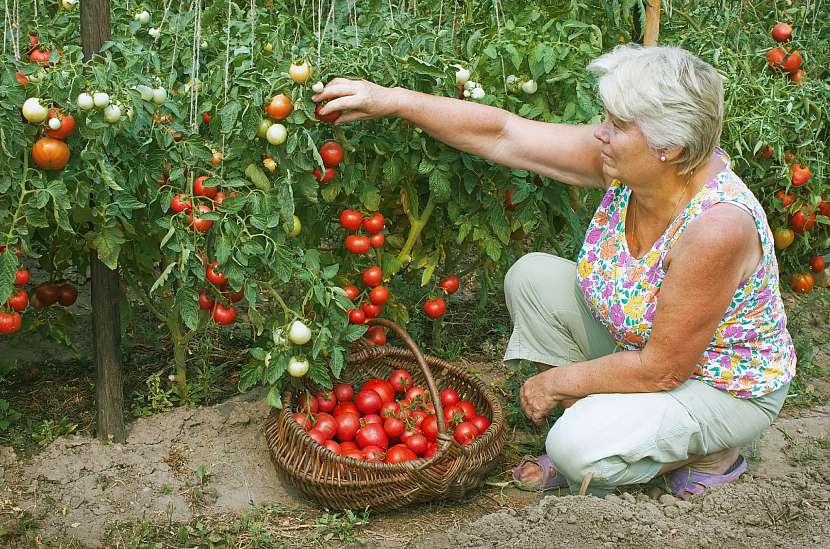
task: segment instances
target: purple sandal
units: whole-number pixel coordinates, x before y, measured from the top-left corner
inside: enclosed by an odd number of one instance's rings
[[[692,496],[703,493],[706,489],[731,482],[736,479],[747,470],[747,463],[742,454],[729,469],[722,475],[712,474],[695,471],[688,467],[683,467],[671,472],[667,475],[665,488],[674,496],[687,500]]]
[[[545,491],[558,488],[567,487],[568,483],[564,476],[554,469],[547,454],[536,457],[527,457],[522,460],[517,467],[513,469],[512,475],[513,481],[516,487],[521,490],[534,492],[541,491]],[[541,484],[537,486],[533,486],[522,482],[519,478],[519,474],[522,469],[527,463],[533,463],[537,465],[542,469],[543,475]]]

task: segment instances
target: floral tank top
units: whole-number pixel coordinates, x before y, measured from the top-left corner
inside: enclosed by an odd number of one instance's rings
[[[663,260],[689,224],[716,203],[732,203],[752,214],[761,240],[763,256],[755,272],[738,287],[706,350],[699,359],[692,377],[740,398],[754,398],[773,392],[788,383],[795,374],[796,358],[779,289],[779,276],[772,235],[762,207],[753,194],[730,168],[728,158],[718,149],[727,162],[726,168],[706,184],[676,217],[650,250],[640,260],[630,255],[625,236],[625,218],[631,190],[617,180],[612,183],[593,217],[577,262],[577,280],[592,315],[608,328],[619,348],[627,350],[641,350],[648,341],[664,275]]]

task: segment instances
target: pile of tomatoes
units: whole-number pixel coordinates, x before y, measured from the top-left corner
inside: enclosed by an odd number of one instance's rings
[[[334,454],[372,462],[398,463],[433,456],[437,450],[438,424],[434,406],[427,390],[413,383],[413,378],[407,371],[400,369],[393,372],[388,379],[369,379],[357,393],[351,384],[337,384],[333,389],[314,394],[306,393],[300,397],[293,419],[308,432],[308,436]],[[459,444],[469,445],[490,427],[492,421],[479,413],[471,402],[462,399],[454,389],[446,388],[439,394],[448,431]]]

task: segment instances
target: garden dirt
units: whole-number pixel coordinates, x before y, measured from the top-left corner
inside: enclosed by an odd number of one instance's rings
[[[688,503],[667,496],[655,501],[639,490],[599,499],[591,497],[551,496],[542,498],[494,483],[461,503],[399,511],[388,515],[373,515],[365,531],[356,533],[388,547],[602,547],[829,547],[830,533],[830,406],[796,410],[780,420],[755,447],[746,450],[751,462],[750,473],[731,485],[714,489]],[[314,513],[315,506],[276,477],[262,429],[269,411],[262,391],[253,391],[214,406],[191,409],[182,408],[134,421],[126,445],[108,444],[80,435],[60,438],[30,459],[18,459],[11,448],[0,448],[0,526],[25,512],[36,518],[42,540],[76,539],[87,546],[98,546],[108,527],[115,522],[152,518],[181,524],[203,516],[246,512],[253,505],[277,504]],[[507,464],[499,469],[506,475]]]

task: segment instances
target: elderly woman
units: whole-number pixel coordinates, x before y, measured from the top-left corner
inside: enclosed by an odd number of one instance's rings
[[[599,92],[607,115],[596,125],[564,125],[530,121],[497,108],[358,81],[335,79],[314,100],[329,100],[321,113],[342,112],[339,123],[388,116],[400,116],[455,148],[573,185],[605,189],[605,195],[593,217],[576,263],[544,253],[527,254],[512,266],[505,278],[506,300],[514,326],[504,360],[534,362],[541,372],[527,380],[521,390],[522,407],[530,419],[540,425],[548,412],[560,405],[567,408],[548,434],[545,455],[523,462],[513,473],[517,482],[537,490],[568,485],[571,490],[603,495],[622,485],[662,479],[669,490],[684,498],[738,477],[747,467],[739,450],[767,429],[782,407],[797,363],[779,290],[778,270],[771,232],[761,205],[731,168],[729,158],[718,146],[723,120],[723,78],[708,64],[680,48],[621,46],[595,60],[587,69],[598,76]]]

